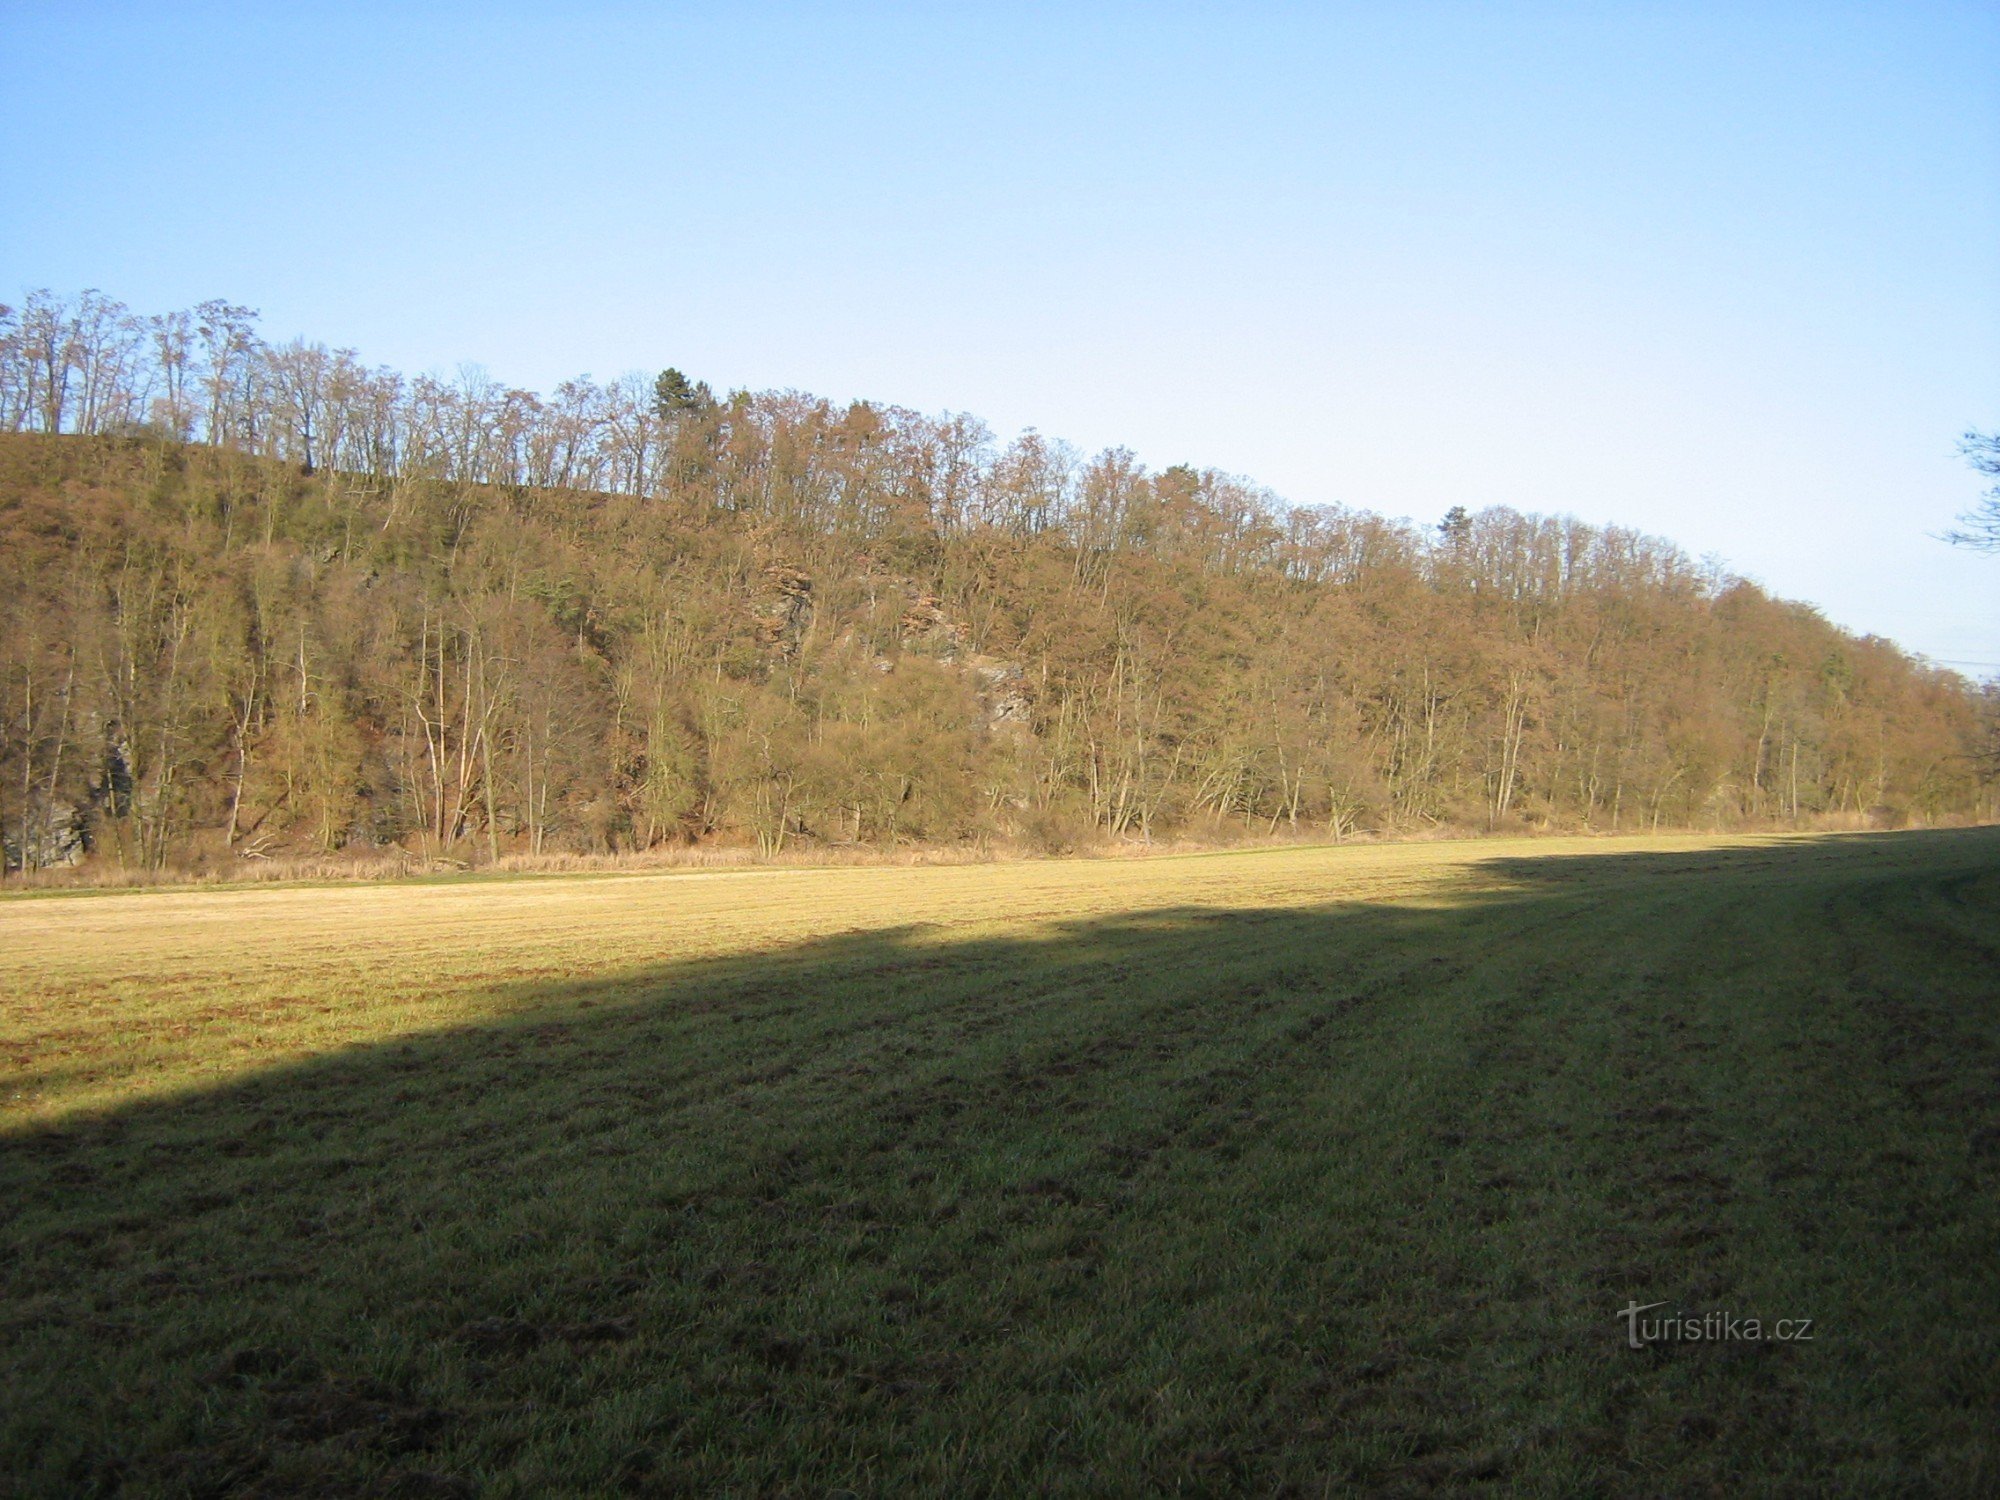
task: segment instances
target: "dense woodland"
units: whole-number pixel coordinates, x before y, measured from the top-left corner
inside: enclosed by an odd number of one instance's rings
[[[1003,445],[976,419],[778,392],[715,394],[675,372],[530,395],[480,374],[407,378],[314,343],[266,344],[247,310],[221,303],[146,319],[101,296],[34,294],[0,314],[0,820],[10,870],[94,858],[157,870],[282,853],[387,847],[462,860],[719,841],[762,848],[1000,841],[1054,850],[1114,839],[1536,826],[1612,829],[1993,818],[1995,696],[1642,535],[1498,508],[1454,512],[1435,532],[1344,507],[1288,507],[1252,484],[1189,466],[1150,472],[1122,449],[1087,457],[1031,431]]]

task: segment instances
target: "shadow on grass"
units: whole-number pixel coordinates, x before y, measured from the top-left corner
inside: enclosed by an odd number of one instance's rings
[[[1520,891],[1585,884],[1604,886],[1668,877],[1711,876],[1740,879],[1766,875],[1786,881],[1853,874],[1891,878],[1914,871],[1927,873],[1947,866],[1964,874],[2000,873],[2000,827],[1970,827],[1896,832],[1776,835],[1765,842],[1679,850],[1622,850],[1612,846],[1601,852],[1492,857],[1476,862],[1480,869],[1500,876]]]
[[[403,1493],[1266,1490],[1514,1484],[1644,1490],[1738,1483],[1944,1485],[1993,1474],[1983,1420],[1997,1395],[1991,1334],[1953,1310],[1994,1306],[1995,980],[1975,956],[1990,925],[1994,837],[1983,830],[1711,851],[1487,860],[1503,884],[1456,907],[1161,911],[1067,922],[1040,939],[965,940],[931,927],[843,935],[780,951],[516,989],[506,1022],[364,1047],[0,1144],[6,1399],[0,1461],[25,1493]],[[1690,1310],[1779,1293],[1848,1335],[1818,1345],[1624,1348],[1618,1306],[1667,1298]],[[1857,985],[1844,948],[1866,939],[1879,974]],[[1925,948],[1896,946],[1907,914],[1925,914]],[[1865,886],[1872,917],[1841,904]]]

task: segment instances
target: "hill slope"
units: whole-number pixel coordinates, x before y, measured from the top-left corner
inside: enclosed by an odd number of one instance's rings
[[[390,844],[470,857],[719,838],[787,845],[1024,839],[1046,847],[1186,831],[1548,825],[1614,829],[1846,817],[1990,817],[1994,791],[1980,780],[1981,703],[1963,682],[1743,584],[1702,573],[1661,543],[1495,510],[1434,541],[1366,514],[1260,510],[1217,476],[1123,472],[1118,539],[1092,544],[1087,514],[1029,528],[993,515],[943,525],[931,510],[854,520],[842,500],[815,514],[747,500],[712,469],[757,470],[760,490],[790,495],[823,465],[863,452],[846,435],[859,422],[906,467],[930,430],[894,431],[877,415],[752,401],[710,413],[680,439],[710,455],[711,472],[653,496],[298,471],[227,450],[147,440],[0,438],[1,823],[12,863],[50,864],[82,848],[148,866],[240,853]],[[1107,457],[1082,475],[1080,495],[1106,482]]]
[[[9,868],[66,863],[89,851],[131,867],[230,865],[240,856],[389,846],[465,860],[722,840],[761,847],[1012,841],[1046,849],[1167,835],[1540,826],[1610,829],[1992,818],[1995,700],[1875,639],[1857,639],[1651,537],[1503,510],[1454,511],[1436,534],[1341,507],[1290,508],[1248,482],[1182,465],[1151,473],[1120,449],[1087,458],[1031,431],[1002,446],[977,419],[782,393],[715,395],[677,371],[532,395],[468,371],[454,382],[363,368],[349,351],[260,341],[250,312],[221,302],[144,320],[94,291],[69,301],[39,292],[0,314],[0,816]]]

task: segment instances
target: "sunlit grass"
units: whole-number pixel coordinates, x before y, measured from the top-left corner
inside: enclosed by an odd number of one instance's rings
[[[0,1042],[16,1064],[0,1120],[45,1119],[353,1044],[499,1018],[546,1001],[549,983],[652,973],[659,965],[769,952],[836,934],[898,931],[900,941],[1056,937],[1064,920],[1175,906],[1301,910],[1336,901],[1447,903],[1496,886],[1485,865],[1499,852],[1570,853],[1606,848],[1600,840],[1433,844],[921,869],[875,868],[414,882],[275,890],[173,891],[0,903],[0,940],[11,960],[0,982]],[[1716,839],[1651,840],[1644,848],[1716,848]]]

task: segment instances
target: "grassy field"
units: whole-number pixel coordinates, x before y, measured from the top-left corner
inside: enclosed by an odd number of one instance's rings
[[[1486,842],[989,866],[628,876],[0,900],[0,1493],[519,1495],[616,1492],[782,1494],[1529,1492],[1996,1492],[2000,1480],[2000,830],[1787,839]],[[1810,1339],[1627,1340],[1629,1303],[1663,1315],[1812,1320]]]

